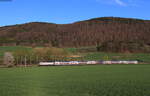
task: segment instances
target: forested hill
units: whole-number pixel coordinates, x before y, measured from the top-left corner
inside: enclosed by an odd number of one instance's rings
[[[109,41],[116,42],[114,41],[121,42],[142,42],[147,45],[150,45],[150,21],[148,20],[133,19],[129,18],[108,17],[103,17],[101,18],[96,18],[88,20],[77,22],[70,24],[55,24],[51,23],[35,22],[17,25],[10,26],[0,27],[0,44],[1,46],[8,45],[26,45],[30,46],[43,45],[48,45],[58,47],[73,47],[90,46],[94,46],[103,44],[105,42],[111,42]]]

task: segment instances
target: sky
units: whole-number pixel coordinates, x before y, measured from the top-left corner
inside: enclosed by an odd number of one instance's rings
[[[30,22],[47,22],[61,24],[73,23],[73,22],[85,20],[93,18],[102,17],[117,17],[136,18],[150,20],[150,0],[5,0],[0,0],[0,26],[19,24]]]

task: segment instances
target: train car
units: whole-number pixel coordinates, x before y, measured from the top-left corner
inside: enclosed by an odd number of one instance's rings
[[[102,64],[112,64],[112,61],[102,61]]]
[[[83,65],[81,64],[89,65],[102,64],[138,64],[138,61],[69,61],[63,62],[65,61],[61,62],[63,61],[56,61],[54,62],[41,62],[40,61],[39,66],[50,66],[54,65],[58,66],[65,65]]]
[[[138,61],[128,61],[128,64],[138,64]]]
[[[69,65],[79,65],[79,61],[69,61]]]
[[[55,62],[41,62],[40,61],[39,66],[51,66],[55,65]]]
[[[87,61],[78,61],[80,65],[86,65],[87,63]]]
[[[100,62],[96,61],[88,61],[85,63],[89,65],[90,64],[98,64]]]

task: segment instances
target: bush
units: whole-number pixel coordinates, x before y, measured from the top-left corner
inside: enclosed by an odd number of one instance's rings
[[[45,48],[35,48],[34,50],[34,54],[35,52],[36,56],[40,57],[41,60],[45,60],[45,61],[49,60],[53,61],[58,60],[62,60],[69,55],[71,54],[66,50],[61,48],[50,47],[52,48],[48,47],[43,47]]]

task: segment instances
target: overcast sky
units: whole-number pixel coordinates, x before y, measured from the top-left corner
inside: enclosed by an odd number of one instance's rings
[[[118,17],[126,17],[135,18],[146,19],[150,20],[150,0],[14,0],[5,2],[4,0],[0,0],[0,12],[1,10],[0,17],[0,26],[16,24],[20,24],[22,23],[39,21],[44,22],[51,22],[59,24],[63,24],[70,23],[81,20],[84,20],[97,17],[107,17],[111,16]]]

